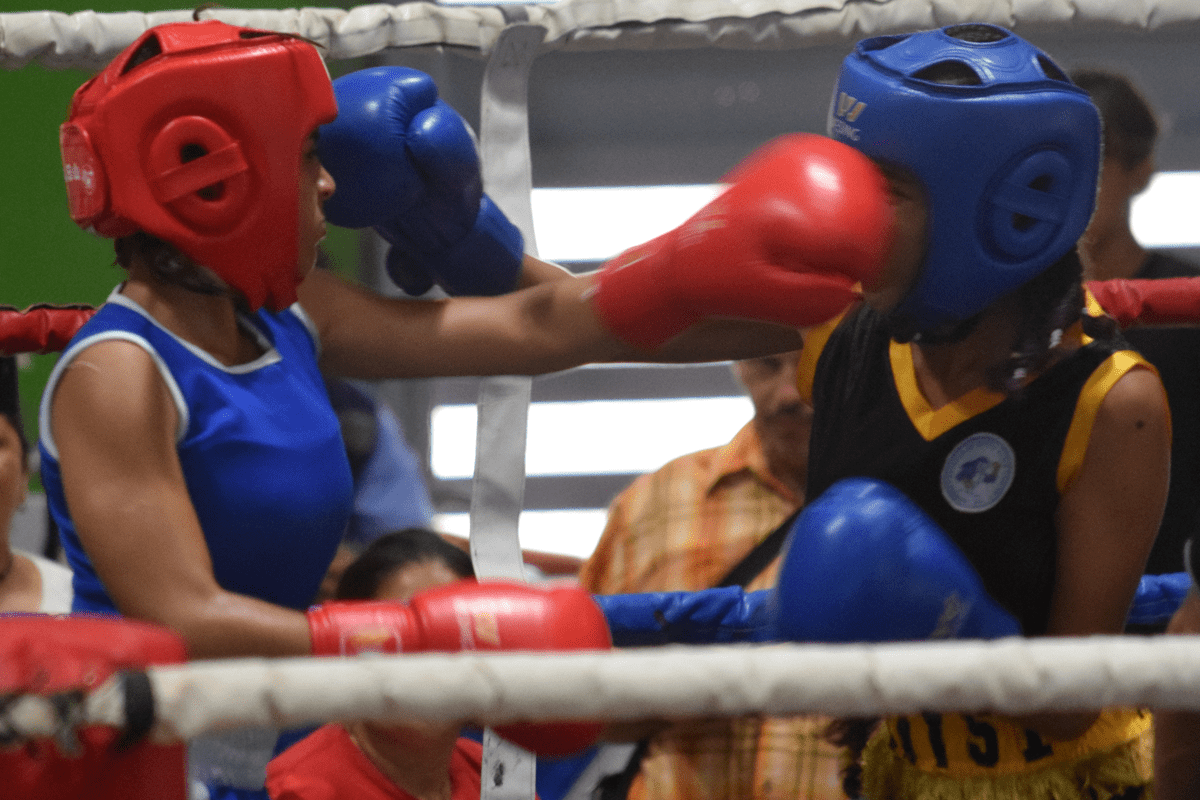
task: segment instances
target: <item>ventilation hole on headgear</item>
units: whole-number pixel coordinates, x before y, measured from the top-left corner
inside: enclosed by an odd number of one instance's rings
[[[191,143],[183,145],[180,149],[180,159],[181,163],[187,163],[198,159],[207,154],[207,149],[202,145],[198,143]]]
[[[1069,77],[1052,61],[1044,55],[1039,54],[1037,58],[1038,62],[1047,78],[1067,83],[1071,83]]]
[[[280,35],[272,31],[258,30],[244,29],[238,32],[239,39],[250,39],[278,35]]]
[[[968,23],[948,27],[944,29],[946,35],[959,40],[971,43],[990,43],[1000,41],[1010,36],[1009,32],[996,26],[979,23]]]
[[[1048,192],[1053,184],[1053,177],[1049,174],[1042,174],[1029,182],[1028,187],[1036,191],[1043,192]]]
[[[162,46],[157,36],[153,35],[146,39],[130,57],[121,71],[123,75],[154,57],[162,53]]]
[[[968,86],[981,85],[983,81],[975,70],[966,63],[959,61],[943,61],[923,68],[915,73],[912,77],[934,83],[944,85],[955,85]]]
[[[1042,174],[1032,180],[1028,184],[1028,188],[1040,192],[1049,192],[1054,182],[1053,176],[1049,174]],[[1014,229],[1019,232],[1024,232],[1032,228],[1037,221],[1035,218],[1022,214],[1014,213],[1012,219],[1012,224]]]
[[[187,163],[207,155],[208,151],[204,146],[198,143],[184,144],[180,149],[180,163]],[[223,183],[217,183],[198,189],[197,194],[203,199],[209,201],[219,200],[223,194]]]

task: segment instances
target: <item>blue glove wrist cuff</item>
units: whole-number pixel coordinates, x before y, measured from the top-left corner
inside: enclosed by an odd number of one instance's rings
[[[473,227],[462,239],[443,251],[421,251],[397,232],[381,229],[380,234],[393,244],[387,259],[387,270],[393,281],[411,295],[410,287],[423,287],[419,294],[435,283],[452,296],[492,296],[510,292],[516,287],[521,271],[524,252],[524,240],[520,231],[485,194]]]

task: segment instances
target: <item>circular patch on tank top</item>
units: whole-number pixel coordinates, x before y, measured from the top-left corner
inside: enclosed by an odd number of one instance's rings
[[[1011,486],[1015,475],[1015,454],[1011,446],[1001,437],[993,433],[981,432],[967,437],[956,446],[947,457],[941,473],[941,487],[944,498],[956,510],[966,513],[978,513],[991,509],[1001,500]]]

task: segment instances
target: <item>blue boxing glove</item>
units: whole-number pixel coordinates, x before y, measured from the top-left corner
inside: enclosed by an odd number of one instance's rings
[[[1151,625],[1167,623],[1182,603],[1191,585],[1191,578],[1186,571],[1163,574],[1151,574],[1143,575],[1139,582],[1138,588],[1126,622],[1133,624]]]
[[[691,591],[668,591],[593,596],[608,621],[614,645],[620,647],[653,646],[671,644],[716,644],[749,641],[768,641],[781,636],[775,621],[779,616],[774,590],[745,591],[738,586]],[[1191,577],[1185,572],[1142,576],[1127,621],[1134,624],[1157,624],[1166,622],[1179,607],[1191,584]],[[1014,624],[1002,610],[996,619],[983,626],[972,624],[960,629],[958,636],[989,637],[1011,633]]]
[[[993,638],[1021,634],[1017,620],[988,596],[977,573],[959,549],[930,517],[892,485],[876,480],[855,477],[835,483],[802,511],[789,535],[776,587],[768,597],[761,639],[777,641],[868,642],[954,638]]]
[[[391,245],[387,258],[388,275],[409,295],[421,295],[435,283],[453,295],[497,295],[514,289],[519,278],[524,246],[521,233],[483,192],[475,137],[461,115],[439,98],[432,77],[405,67],[378,67],[351,73],[333,81],[339,112],[336,120],[320,128],[318,144],[321,161],[338,184],[335,193],[325,204],[325,214],[331,223],[348,228],[372,227]]]

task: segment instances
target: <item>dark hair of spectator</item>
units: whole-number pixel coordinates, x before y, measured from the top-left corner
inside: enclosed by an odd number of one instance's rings
[[[335,598],[339,600],[360,600],[373,599],[382,583],[397,570],[410,564],[433,562],[441,562],[462,579],[474,577],[474,571],[468,554],[433,531],[422,528],[409,528],[386,534],[375,540],[348,566],[338,582]]]
[[[1126,169],[1133,169],[1152,155],[1159,129],[1152,109],[1130,80],[1123,76],[1098,70],[1080,70],[1072,74],[1074,82],[1088,93],[1101,114],[1105,157],[1117,159]]]
[[[19,399],[16,358],[12,356],[0,357],[0,416],[4,416],[15,430],[20,444],[23,462],[28,464],[30,446],[25,434]]]

